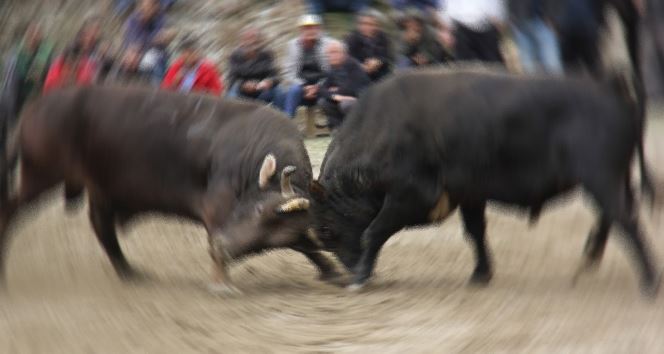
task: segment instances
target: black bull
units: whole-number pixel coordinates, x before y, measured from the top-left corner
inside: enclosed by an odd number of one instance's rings
[[[318,251],[320,244],[309,228],[308,187],[312,179],[311,167],[305,147],[295,126],[276,110],[254,103],[219,100],[207,97],[138,89],[93,87],[60,91],[39,99],[23,112],[17,144],[21,155],[19,190],[7,199],[6,194],[0,209],[0,278],[4,285],[7,229],[16,214],[54,186],[64,183],[68,200],[87,192],[89,201],[90,219],[96,235],[121,278],[130,278],[135,274],[123,254],[116,237],[115,222],[125,223],[140,213],[157,212],[185,217],[202,223],[207,230],[213,262],[213,290],[234,290],[226,273],[226,266],[232,260],[270,248],[289,247],[302,253],[318,267],[325,279],[337,275],[332,263]],[[5,182],[9,172],[6,168],[2,172]]]
[[[378,84],[367,91],[338,133],[327,152],[318,182],[311,187],[312,211],[316,219],[319,238],[354,274],[354,287],[362,287],[371,276],[379,251],[388,238],[403,228],[441,222],[458,206],[466,229],[474,243],[477,262],[471,281],[481,283],[489,282],[493,273],[485,238],[485,208],[488,201],[508,204],[527,210],[535,220],[543,206],[553,198],[580,186],[597,205],[599,212],[597,228],[590,235],[581,269],[598,263],[601,259],[610,227],[615,224],[621,228],[640,271],[643,288],[653,293],[657,290],[658,276],[637,220],[630,180],[630,166],[638,143],[642,138],[635,105],[611,87],[585,80],[541,77],[523,78],[500,73],[481,73],[470,71],[447,72],[431,70],[402,74]]]

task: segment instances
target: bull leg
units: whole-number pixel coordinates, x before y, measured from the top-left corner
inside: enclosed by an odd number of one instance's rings
[[[655,270],[653,259],[647,246],[639,226],[638,218],[630,207],[635,204],[633,200],[628,200],[632,193],[627,193],[622,189],[627,185],[619,183],[608,183],[605,188],[596,188],[596,186],[587,186],[590,192],[597,202],[602,211],[610,221],[618,224],[623,230],[622,234],[638,266],[641,278],[641,288],[647,295],[654,296],[658,292],[659,284],[658,274]]]
[[[598,222],[598,223],[588,237],[584,249],[584,256],[573,278],[573,284],[577,283],[582,274],[590,270],[596,269],[602,259],[606,246],[611,225],[611,221],[607,217],[603,215]]]
[[[334,263],[325,255],[318,251],[306,251],[295,248],[293,249],[301,253],[312,263],[316,266],[320,273],[319,278],[322,281],[330,282],[334,282],[338,280],[342,275],[337,269]]]
[[[69,183],[65,183],[64,191],[65,203],[65,208],[67,212],[74,212],[79,209],[82,205],[84,188],[78,185]]]
[[[213,261],[212,270],[212,281],[208,286],[208,290],[213,293],[221,295],[238,294],[242,292],[233,285],[227,270],[228,264],[232,259],[232,258],[227,249],[223,244],[222,236],[218,234],[213,234],[208,239],[210,248],[209,251]]]
[[[476,261],[476,267],[470,279],[470,284],[479,284],[484,285],[490,282],[493,274],[490,255],[486,244],[485,237],[486,224],[485,215],[485,203],[475,206],[461,205],[461,213],[466,230],[473,241],[475,249]]]
[[[24,160],[21,164],[20,184],[18,193],[7,201],[0,209],[0,289],[6,288],[6,260],[10,236],[8,229],[16,218],[16,214],[29,207],[29,205],[46,191],[57,184],[58,179],[54,177],[41,175],[35,172],[34,168]]]
[[[363,250],[359,262],[353,271],[354,275],[352,284],[349,286],[349,290],[356,291],[364,287],[371,276],[375,267],[377,257],[382,247],[391,236],[401,230],[406,225],[410,224],[407,213],[408,211],[403,209],[402,205],[409,205],[409,203],[402,203],[402,201],[388,195],[385,199],[384,203],[381,209],[374,219],[362,234],[362,244]]]
[[[127,280],[135,278],[137,274],[130,265],[126,259],[118,242],[114,221],[114,212],[112,207],[91,198],[90,201],[90,210],[89,217],[98,240],[102,246],[118,276],[123,280]]]

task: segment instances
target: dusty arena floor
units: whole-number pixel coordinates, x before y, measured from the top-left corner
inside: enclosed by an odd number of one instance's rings
[[[580,197],[547,210],[538,224],[531,228],[524,217],[494,208],[490,210],[488,232],[497,270],[492,284],[483,290],[465,285],[473,267],[472,252],[463,235],[457,214],[441,226],[404,232],[393,238],[383,251],[373,283],[365,293],[355,294],[316,281],[314,269],[303,257],[288,251],[275,252],[248,260],[232,269],[232,276],[245,295],[228,298],[214,297],[205,290],[210,264],[203,228],[178,221],[148,218],[122,234],[122,244],[130,261],[149,277],[139,284],[123,284],[117,279],[92,232],[85,209],[69,216],[64,213],[61,197],[53,199],[17,228],[9,259],[9,294],[0,298],[0,353],[438,353],[664,353],[664,292],[652,304],[644,300],[637,289],[636,274],[617,237],[612,237],[600,270],[583,278],[576,287],[571,288],[571,278],[579,261],[583,244],[594,220],[592,212]],[[647,154],[659,179],[664,181],[664,119],[650,121]],[[643,206],[641,214],[660,266],[664,265],[663,209],[651,212]],[[321,139],[308,142],[316,170],[329,140]]]

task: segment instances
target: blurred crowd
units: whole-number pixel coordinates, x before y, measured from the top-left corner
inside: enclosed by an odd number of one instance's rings
[[[23,37],[5,61],[2,82],[2,99],[4,107],[15,117],[31,97],[60,88],[74,85],[113,84],[150,86],[187,93],[197,92],[220,96],[258,100],[273,105],[293,118],[299,106],[319,106],[326,115],[328,127],[334,130],[340,125],[362,90],[398,70],[443,64],[454,61],[478,61],[504,65],[502,39],[508,36],[516,43],[521,70],[527,73],[542,71],[555,75],[578,70],[594,73],[598,70],[599,48],[598,44],[604,0],[392,0],[390,12],[373,10],[369,0],[309,0],[308,12],[297,20],[299,35],[288,43],[285,57],[280,63],[257,25],[244,29],[228,62],[219,66],[205,57],[196,39],[169,26],[168,12],[175,0],[116,0],[116,12],[127,16],[122,41],[107,41],[102,34],[101,18],[92,17],[86,20],[71,43],[58,54],[38,23],[31,23],[26,26]],[[323,18],[328,11],[346,12],[355,17],[354,29],[337,40],[326,34]],[[642,0],[625,0],[643,10]],[[397,27],[397,33],[388,29]],[[112,43],[122,43],[115,48]]]

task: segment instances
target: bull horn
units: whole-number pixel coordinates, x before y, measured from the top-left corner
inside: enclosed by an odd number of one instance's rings
[[[309,209],[310,203],[308,199],[304,198],[294,198],[283,203],[276,208],[275,212],[278,214],[285,214],[298,211],[304,211]]]
[[[276,159],[273,154],[267,154],[261,166],[259,174],[259,179],[258,183],[260,188],[263,189],[268,185],[269,181],[276,172]]]
[[[291,181],[291,176],[296,170],[295,166],[290,165],[285,167],[282,171],[281,180],[281,192],[283,197],[287,198],[291,198],[295,196],[295,193],[292,186]]]

